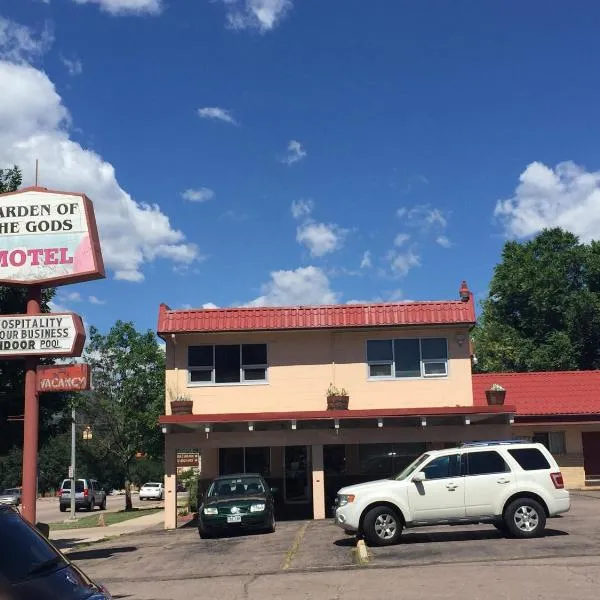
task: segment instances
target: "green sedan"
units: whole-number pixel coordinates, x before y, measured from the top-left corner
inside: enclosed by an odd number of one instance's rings
[[[219,534],[247,530],[270,532],[275,532],[275,524],[273,491],[262,476],[258,474],[240,474],[219,477],[213,480],[203,497],[199,510],[199,524],[198,528],[200,536],[204,538],[212,537]]]

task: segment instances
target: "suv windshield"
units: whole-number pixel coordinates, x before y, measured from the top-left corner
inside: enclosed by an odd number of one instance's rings
[[[399,474],[390,478],[396,480],[403,480],[409,476],[418,469],[418,467],[426,461],[431,456],[426,453],[419,457],[410,464]]]
[[[236,478],[232,477],[217,480],[212,483],[208,492],[208,497],[229,496],[236,495],[265,494],[265,488],[261,479],[257,477],[252,477]]]
[[[47,543],[43,537],[21,519],[17,513],[7,510],[0,510],[0,546],[3,550],[0,554],[0,574],[13,584],[27,579],[35,572],[42,565],[48,565],[48,572],[57,570],[65,566],[65,560]]]

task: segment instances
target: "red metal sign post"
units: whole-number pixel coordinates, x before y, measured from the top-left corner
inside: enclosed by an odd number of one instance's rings
[[[52,191],[42,187],[33,187],[0,195],[0,284],[24,287],[28,289],[26,315],[0,315],[0,359],[25,359],[23,471],[22,482],[22,513],[32,524],[36,522],[38,436],[39,432],[39,404],[36,369],[41,356],[81,356],[85,339],[81,317],[71,314],[54,315],[41,313],[41,297],[43,288],[104,278],[104,268],[92,202],[84,194]]]

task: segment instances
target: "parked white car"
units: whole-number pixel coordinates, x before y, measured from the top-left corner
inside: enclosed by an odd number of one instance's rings
[[[335,522],[348,533],[363,535],[370,545],[390,545],[399,541],[402,529],[420,526],[490,523],[507,535],[522,538],[538,537],[543,533],[547,519],[570,510],[570,494],[564,487],[563,477],[555,460],[544,445],[517,441],[468,443],[456,448],[426,452],[395,477],[346,487],[339,490],[336,501]]]
[[[140,489],[139,496],[140,501],[145,500],[163,500],[164,494],[163,483],[153,482],[148,482],[143,485]]]

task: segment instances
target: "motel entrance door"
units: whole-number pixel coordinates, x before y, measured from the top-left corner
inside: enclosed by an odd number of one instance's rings
[[[311,451],[309,446],[303,445],[299,446],[284,446],[284,512],[288,518],[312,518],[312,478]]]

